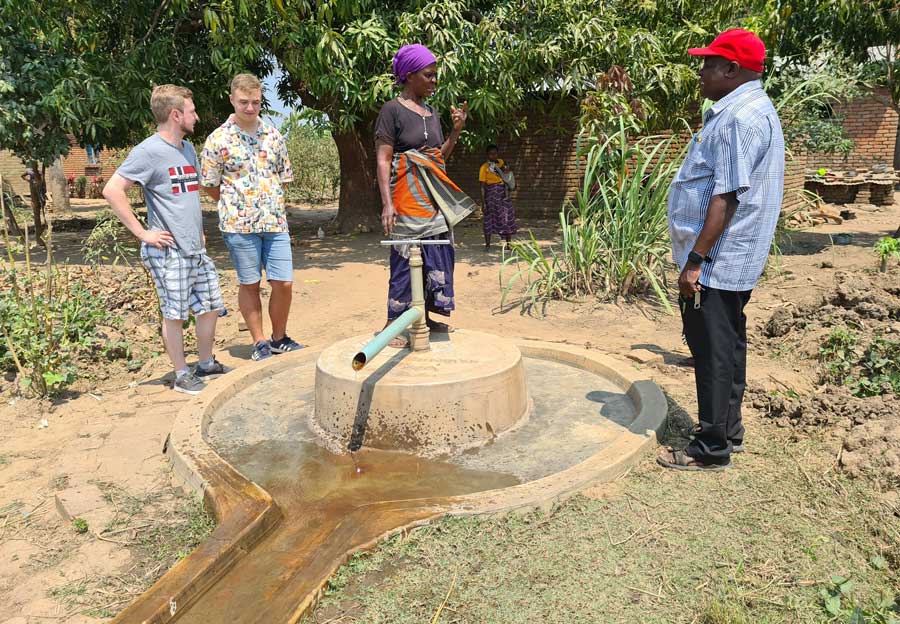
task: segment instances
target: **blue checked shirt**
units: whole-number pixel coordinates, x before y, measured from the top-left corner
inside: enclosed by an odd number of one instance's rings
[[[751,81],[742,85],[714,104],[704,115],[703,128],[692,138],[685,160],[672,183],[668,200],[668,220],[674,260],[682,271],[703,226],[712,196],[735,192],[739,203],[734,216],[709,254],[713,261],[703,264],[700,282],[705,287],[738,292],[752,290],[764,269],[782,205],[784,169],[784,141],[779,118],[760,81]]]

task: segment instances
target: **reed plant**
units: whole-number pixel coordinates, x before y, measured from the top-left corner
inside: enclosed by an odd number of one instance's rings
[[[529,239],[511,242],[501,270],[501,307],[513,289],[522,288],[522,307],[532,309],[550,300],[592,295],[605,299],[643,295],[652,291],[667,311],[672,314],[666,287],[666,271],[669,264],[670,249],[667,232],[667,200],[670,183],[682,159],[684,149],[682,136],[648,137],[635,140],[629,137],[623,123],[619,131],[592,142],[585,155],[582,182],[573,199],[565,203],[559,214],[560,240],[558,245],[542,246],[532,234]]]

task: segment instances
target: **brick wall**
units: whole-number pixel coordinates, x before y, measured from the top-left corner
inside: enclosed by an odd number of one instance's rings
[[[69,154],[63,160],[64,175],[77,177],[85,175],[89,177],[93,175],[99,175],[107,179],[114,172],[114,168],[111,162],[113,156],[113,152],[109,150],[100,151],[99,166],[89,166],[87,162],[87,152],[76,143],[74,139],[71,139],[71,146]]]
[[[501,156],[516,174],[517,188],[512,194],[512,200],[518,215],[533,217],[556,217],[565,200],[573,197],[581,182],[581,173],[577,156],[577,125],[574,121],[557,128],[532,122],[528,125],[529,133],[519,138],[498,138],[497,143]],[[486,158],[482,149],[470,152],[459,146],[448,163],[448,176],[475,200],[480,203],[479,168]],[[803,204],[799,193],[804,187],[805,155],[797,155],[786,162],[784,199],[784,208],[788,209]],[[671,150],[680,156],[681,143],[673,142]]]
[[[803,191],[805,187],[805,170],[807,166],[807,154],[798,152],[791,154],[787,154],[785,160],[784,185],[784,192],[782,210],[787,211],[802,207],[805,203],[803,199]]]
[[[816,168],[821,167],[831,167],[837,169],[868,168],[876,164],[892,166],[898,125],[898,115],[894,110],[871,94],[836,107],[836,113],[844,119],[843,123],[846,133],[856,144],[846,160],[839,154],[809,154],[809,166]],[[887,89],[880,89],[877,92],[880,97],[890,100]]]
[[[555,217],[565,200],[573,196],[580,182],[580,173],[576,156],[577,146],[576,137],[577,125],[574,121],[557,126],[535,124],[530,120],[527,134],[520,137],[498,137],[496,141],[501,156],[514,172],[517,180],[517,188],[512,194],[512,200],[518,214],[524,216]],[[470,152],[458,146],[448,163],[448,174],[454,182],[480,204],[480,184],[478,178],[480,168],[486,159],[483,148]]]
[[[5,181],[9,182],[17,193],[26,196],[29,192],[28,184],[20,177],[24,172],[26,168],[19,158],[11,152],[5,151],[0,151],[0,173]]]

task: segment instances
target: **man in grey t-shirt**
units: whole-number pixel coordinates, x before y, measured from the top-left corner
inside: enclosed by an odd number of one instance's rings
[[[158,132],[134,148],[104,188],[103,194],[115,214],[130,231],[141,240],[141,260],[153,278],[158,293],[163,320],[162,333],[165,347],[175,369],[174,390],[197,395],[205,386],[205,380],[223,375],[228,370],[211,354],[219,311],[224,307],[215,266],[206,253],[202,225],[197,158],[194,147],[183,138],[191,133],[198,118],[190,90],[173,85],[162,85],[154,88],[151,98],[151,108],[158,124]],[[191,311],[195,315],[200,362],[192,372],[187,366],[184,351],[183,324]],[[133,212],[126,191],[135,182],[142,186],[148,209],[148,228],[144,228]]]

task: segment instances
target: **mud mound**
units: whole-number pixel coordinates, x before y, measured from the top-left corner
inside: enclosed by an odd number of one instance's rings
[[[870,376],[874,369],[878,374],[886,361],[873,363],[866,351],[873,345],[893,345],[900,342],[900,272],[889,273],[836,273],[834,290],[817,300],[776,309],[762,328],[769,350],[778,349],[818,370],[820,383],[829,382],[812,394],[804,396],[773,394],[757,389],[747,389],[750,403],[781,426],[794,428],[797,432],[834,434],[842,438],[841,466],[852,476],[869,476],[887,489],[900,487],[900,400],[890,376]],[[820,361],[820,347],[826,347],[826,357]],[[835,335],[844,337],[845,343],[835,340]]]
[[[811,396],[795,397],[768,393],[758,388],[748,389],[748,402],[765,416],[771,418],[780,426],[793,428],[799,432],[810,433],[832,433],[844,438],[840,464],[853,477],[868,476],[887,488],[900,486],[900,396],[885,395],[862,398],[852,396],[847,388],[826,386]]]
[[[867,475],[884,484],[887,489],[900,487],[900,419],[896,414],[894,418],[867,422],[854,429],[845,441],[841,458],[841,465],[852,477]]]
[[[796,331],[841,325],[849,325],[886,333],[900,332],[900,273],[875,274],[859,273],[849,274],[840,272],[835,274],[836,285],[833,291],[817,300],[796,306],[792,305],[775,310],[762,331],[769,338],[782,338]]]

